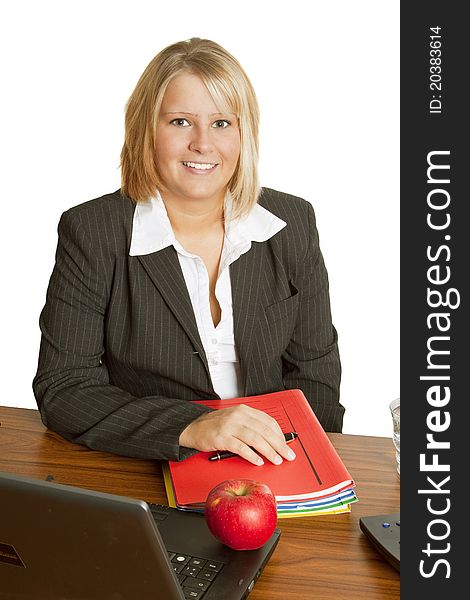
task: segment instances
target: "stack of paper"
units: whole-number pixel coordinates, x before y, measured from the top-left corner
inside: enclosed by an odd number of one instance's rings
[[[285,461],[277,466],[267,462],[260,468],[239,457],[235,457],[217,461],[208,461],[212,453],[200,452],[181,462],[169,462],[162,465],[169,504],[180,509],[203,512],[206,498],[211,489],[226,479],[251,479],[265,483],[270,487],[276,498],[279,518],[349,512],[351,504],[358,500],[354,491],[355,483],[316,417],[301,390],[286,390],[257,396],[224,400],[196,401],[215,410],[241,404],[245,404],[269,414],[276,419],[284,433],[296,432],[298,437],[289,444],[297,456],[294,461]]]

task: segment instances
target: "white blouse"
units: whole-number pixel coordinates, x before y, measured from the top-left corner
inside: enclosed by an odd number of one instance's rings
[[[258,204],[254,205],[248,215],[236,220],[225,221],[225,234],[215,294],[221,309],[221,320],[215,328],[211,315],[209,296],[209,276],[204,263],[199,256],[187,252],[175,237],[165,206],[160,194],[146,201],[137,203],[134,215],[131,244],[129,254],[135,256],[153,253],[172,245],[176,250],[193,308],[199,333],[207,358],[213,386],[216,393],[222,398],[232,398],[242,395],[241,379],[238,356],[234,338],[232,295],[229,268],[231,264],[250,249],[252,241],[261,242],[266,241],[286,226],[285,222]],[[227,194],[224,213],[226,217],[230,214],[231,198]]]

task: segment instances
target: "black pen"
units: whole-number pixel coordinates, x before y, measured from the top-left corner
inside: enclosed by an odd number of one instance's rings
[[[239,456],[238,454],[227,451],[221,451],[209,457],[208,461],[215,461],[222,460],[228,458]],[[291,443],[294,439],[298,438],[298,434],[295,432],[291,432],[284,434],[284,436],[286,443]]]

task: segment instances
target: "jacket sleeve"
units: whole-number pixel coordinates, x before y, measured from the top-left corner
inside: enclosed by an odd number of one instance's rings
[[[159,396],[136,397],[110,383],[105,361],[104,343],[106,315],[110,292],[111,269],[100,251],[94,247],[80,218],[70,210],[62,215],[58,229],[59,236],[55,263],[48,287],[46,301],[40,317],[41,340],[37,373],[33,381],[33,389],[44,424],[68,440],[99,450],[135,457],[155,459],[181,460],[193,454],[196,450],[180,447],[178,443],[179,435],[188,424],[209,409],[184,400]]]
[[[341,374],[341,368],[337,340],[337,333],[332,323],[330,305],[328,276],[320,249],[313,208],[306,202],[308,212],[309,244],[303,263],[299,266],[292,282],[299,295],[299,305],[297,323],[289,343],[283,354],[283,377],[285,389],[302,389],[324,429],[331,432],[341,432],[344,412],[344,408],[339,401],[339,393]]]

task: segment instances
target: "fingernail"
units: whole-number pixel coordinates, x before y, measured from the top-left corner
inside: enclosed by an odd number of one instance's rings
[[[289,449],[287,458],[289,459],[287,460],[294,460],[296,457],[295,453],[291,450]]]
[[[260,466],[264,465],[264,462],[262,458],[258,458],[257,461],[256,460],[258,466]]]
[[[274,459],[274,464],[279,465],[283,462],[281,456],[277,455]]]

